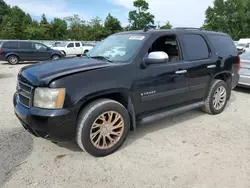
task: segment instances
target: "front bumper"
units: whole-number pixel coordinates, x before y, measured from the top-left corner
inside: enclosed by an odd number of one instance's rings
[[[244,75],[240,75],[239,82],[238,81],[238,86],[247,87],[249,87],[250,89],[250,76]]]
[[[13,100],[14,108],[15,113],[24,128],[32,134],[37,137],[39,137],[53,141],[60,142],[66,142],[74,140],[75,136],[76,114],[74,111],[70,111],[66,109],[53,110],[34,108],[36,107],[27,108],[20,104],[17,97],[17,94],[14,94]]]

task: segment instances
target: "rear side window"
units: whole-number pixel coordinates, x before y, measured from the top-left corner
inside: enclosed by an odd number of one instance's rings
[[[20,42],[19,45],[20,45],[20,49],[32,49],[32,43],[30,42]]]
[[[223,57],[227,57],[231,55],[235,56],[236,54],[237,56],[237,50],[232,40],[229,36],[225,35],[211,35],[211,34],[207,36],[212,44],[215,50],[218,55]]]
[[[205,59],[209,58],[210,52],[210,51],[207,44],[205,40],[201,35],[195,34],[184,34],[183,39],[184,49],[187,57],[186,57],[188,61],[197,60]]]
[[[10,49],[18,49],[18,42],[10,41],[12,42],[7,42],[3,44],[3,48]]]
[[[80,47],[80,43],[75,43],[76,47]]]

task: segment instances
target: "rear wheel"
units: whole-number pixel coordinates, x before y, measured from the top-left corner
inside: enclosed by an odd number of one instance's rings
[[[201,109],[205,112],[209,114],[214,114],[212,115],[218,114],[222,112],[226,106],[228,100],[229,94],[229,90],[228,86],[225,81],[215,79],[217,80],[214,80],[209,90],[208,96],[207,97],[205,101],[205,106]]]
[[[10,57],[9,55],[7,59],[8,63],[9,63],[13,65],[18,64],[19,60],[19,58],[15,55],[10,55]]]
[[[85,50],[84,53],[85,54],[89,52],[89,50]]]
[[[66,55],[67,54],[63,51],[60,51],[62,52],[65,57]]]
[[[76,140],[78,144],[81,149],[86,151],[92,155],[99,157],[108,155],[118,150],[125,140],[127,136],[129,128],[130,123],[129,116],[127,111],[123,105],[115,101],[108,99],[101,99],[93,102],[88,105],[79,115],[77,127]]]

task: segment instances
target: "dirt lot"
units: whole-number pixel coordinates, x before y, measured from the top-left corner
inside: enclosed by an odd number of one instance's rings
[[[111,188],[119,187],[128,188],[135,187],[152,188],[159,187],[170,188],[174,187],[179,188],[250,188],[250,90],[238,88],[232,93],[232,97],[224,113],[216,116],[210,116],[198,110],[191,111],[165,120],[157,123],[141,127],[135,133],[131,132],[123,147],[116,153],[104,158],[95,158],[79,150],[75,144],[64,144],[56,145],[48,141],[33,137],[23,129],[13,113],[12,96],[15,90],[16,76],[22,65],[13,66],[0,62],[0,177],[0,187],[23,188],[34,187],[73,188],[98,188]]]

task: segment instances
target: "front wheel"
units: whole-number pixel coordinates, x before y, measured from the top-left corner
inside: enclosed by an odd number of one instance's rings
[[[209,90],[207,98],[205,100],[205,104],[203,108],[201,109],[205,112],[213,115],[218,114],[222,112],[226,106],[229,96],[229,90],[228,86],[225,81],[216,79],[216,80],[213,81]]]
[[[127,111],[123,105],[113,100],[107,99],[100,99],[91,103],[85,108],[83,109],[78,118],[78,121],[76,135],[76,140],[78,144],[81,149],[86,151],[90,154],[94,156],[99,157],[106,156],[118,150],[125,140],[127,136],[129,130],[130,122],[129,116]]]
[[[57,60],[60,59],[60,56],[58,55],[54,55],[50,58],[53,60]]]

